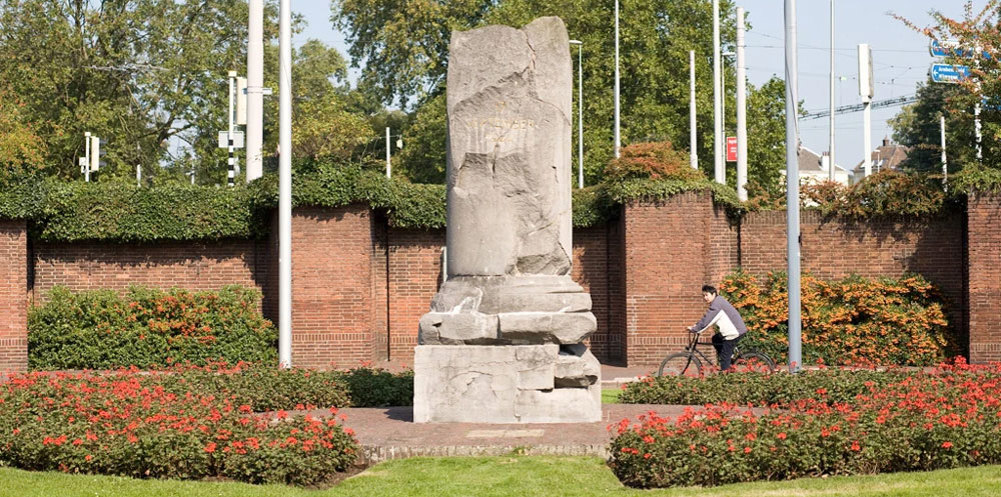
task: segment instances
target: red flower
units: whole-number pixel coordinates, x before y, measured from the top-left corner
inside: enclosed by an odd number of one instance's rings
[[[853,441],[851,448],[852,451],[860,451],[861,448],[858,442],[859,441]]]
[[[215,442],[211,442],[205,446],[204,451],[208,453],[212,453],[215,452],[217,445]]]
[[[778,439],[784,440],[787,438],[787,434],[785,432],[781,432],[776,435]]]
[[[953,445],[950,441],[946,441],[942,443],[941,447],[947,449],[949,449],[953,447]]]
[[[752,451],[751,447],[745,447],[744,449],[744,453],[746,454],[751,452]]]

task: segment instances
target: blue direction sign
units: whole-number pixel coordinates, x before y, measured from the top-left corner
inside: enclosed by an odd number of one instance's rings
[[[934,57],[946,57],[953,56],[963,58],[969,58],[974,57],[975,52],[971,49],[959,46],[957,40],[945,40],[947,41],[932,40],[929,46],[930,54]],[[985,59],[991,59],[991,55],[986,51],[981,51],[980,56]]]
[[[949,64],[933,64],[930,69],[930,74],[933,82],[940,83],[958,83],[963,79],[969,78],[971,73],[969,66],[956,66]]]

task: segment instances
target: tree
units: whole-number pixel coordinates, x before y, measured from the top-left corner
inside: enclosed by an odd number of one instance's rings
[[[919,101],[907,111],[914,115],[905,114],[894,122],[895,134],[903,143],[919,147],[914,161],[909,161],[909,166],[921,170],[931,167],[939,139],[932,129],[937,130],[938,114],[945,114],[947,118],[947,150],[950,160],[950,171],[961,169],[963,165],[976,161],[973,125],[973,109],[978,102],[986,103],[981,117],[983,132],[982,144],[984,164],[993,167],[999,167],[1001,130],[1001,112],[999,112],[997,95],[1001,93],[1001,0],[988,0],[982,9],[974,10],[972,1],[965,1],[963,19],[950,18],[937,11],[931,13],[936,25],[921,28],[902,16],[894,16],[910,27],[934,40],[955,40],[961,49],[945,59],[944,63],[971,66],[972,76],[956,85],[926,84],[918,90]],[[950,85],[954,88],[937,88]],[[980,56],[985,52],[989,57]]]
[[[941,172],[941,145],[940,116],[946,116],[947,151],[951,171],[957,171],[964,164],[975,160],[975,141],[973,124],[968,111],[956,103],[957,99],[962,100],[964,89],[956,85],[938,84],[929,81],[918,85],[917,94],[917,102],[905,106],[889,123],[893,131],[894,141],[911,148],[906,161],[901,165],[904,169],[917,172]]]
[[[412,127],[405,132],[409,148],[402,157],[407,174],[416,181],[444,181],[445,131],[444,77],[447,70],[448,31],[488,24],[524,25],[539,16],[558,15],[564,20],[571,38],[583,41],[585,174],[588,185],[599,181],[612,154],[614,51],[612,4],[606,0],[522,0],[446,2],[427,0],[336,0],[332,6],[332,21],[349,33],[350,53],[366,63],[366,76],[380,86],[384,102],[416,100],[421,104],[414,114]],[[622,142],[669,141],[683,150],[688,150],[688,50],[696,49],[698,128],[698,153],[703,170],[712,173],[712,20],[710,3],[700,0],[622,0],[620,23]],[[732,1],[724,0],[721,6],[723,50],[732,48],[735,38]],[[750,143],[751,157],[765,157],[782,143],[755,139]],[[749,114],[773,117],[763,97],[750,99]],[[734,96],[731,90],[727,96],[727,129],[735,128]],[[440,17],[403,15],[419,4]],[[369,69],[370,65],[387,61],[391,64]],[[728,80],[733,81],[733,69],[726,68]],[[755,154],[755,147],[762,147],[763,152]],[[574,112],[578,108],[574,91]],[[775,96],[773,91],[762,95]]]
[[[4,85],[0,82],[0,180],[4,180],[27,172],[40,170],[45,167],[44,157],[46,149],[44,141],[33,130],[31,124],[25,122],[22,111],[24,103],[8,90],[2,89]]]
[[[350,158],[358,147],[372,140],[375,136],[372,127],[364,115],[350,109],[348,96],[350,89],[347,80],[347,64],[339,52],[318,40],[311,39],[293,52],[292,67],[293,108],[293,124],[292,148],[294,156],[317,158],[321,156],[329,156],[345,159]],[[268,49],[265,68],[267,84],[278,88],[277,46],[271,45]],[[266,119],[264,130],[265,138],[263,146],[265,153],[276,150],[279,136],[278,119]],[[278,116],[278,99],[269,99],[266,103],[266,114],[272,116]]]
[[[84,152],[84,130],[109,140],[106,145],[108,167],[99,174],[130,177],[138,164],[152,174],[163,159],[170,159],[166,145],[175,138],[194,145],[208,130],[220,130],[226,114],[226,73],[244,64],[247,15],[247,3],[222,0],[103,0],[97,1],[15,0],[0,2],[0,76],[25,103],[24,115],[48,145],[44,158],[57,176],[80,177],[76,159]],[[265,37],[272,40],[277,34],[275,1],[266,3]]]

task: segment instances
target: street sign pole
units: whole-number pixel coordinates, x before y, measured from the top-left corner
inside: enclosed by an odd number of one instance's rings
[[[737,147],[736,181],[738,200],[747,201],[746,185],[747,181],[747,131],[746,108],[746,85],[745,34],[744,11],[743,7],[738,7],[736,13],[737,17],[736,76],[736,85],[737,129],[736,133]]]
[[[864,107],[863,112],[864,176],[868,177],[872,171],[871,148],[871,106],[873,94],[872,64],[871,51],[868,44],[858,44],[858,51],[859,77],[859,93],[862,98]]]
[[[947,173],[946,139],[945,126],[945,118],[943,114],[940,118],[941,151],[941,157],[943,177],[943,187],[944,191],[948,192]]]
[[[234,140],[234,102],[235,84],[237,75],[236,71],[229,71],[229,102],[228,125],[228,133],[227,137],[228,143],[228,175],[227,185],[232,188],[235,184],[235,177],[236,173],[235,169]]]
[[[787,248],[788,320],[788,351],[789,371],[795,373],[802,369],[801,340],[800,250],[799,187],[797,107],[798,97],[797,92],[796,23],[795,0],[785,0],[784,10],[785,20],[785,62],[786,86],[785,97],[787,208]]]

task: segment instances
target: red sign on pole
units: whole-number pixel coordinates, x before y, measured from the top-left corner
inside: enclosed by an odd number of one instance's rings
[[[730,137],[726,137],[726,162],[737,162],[737,137]]]

